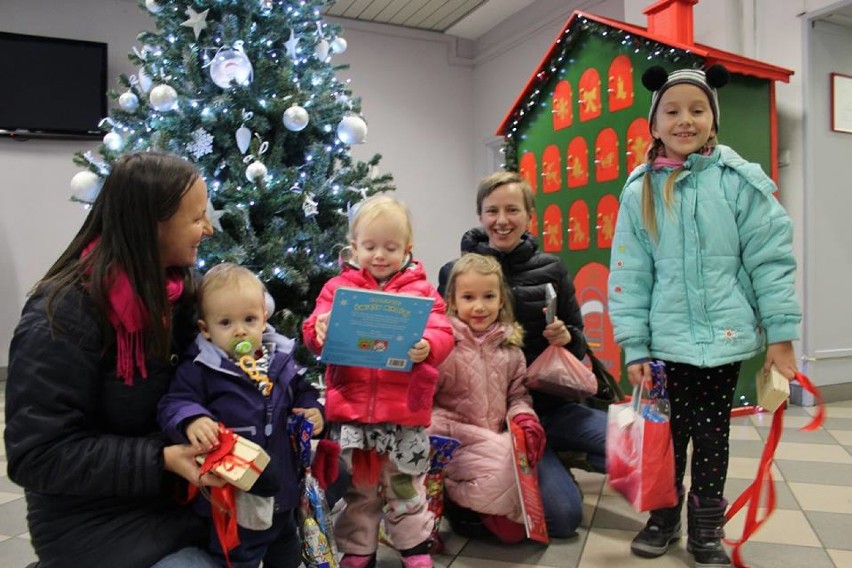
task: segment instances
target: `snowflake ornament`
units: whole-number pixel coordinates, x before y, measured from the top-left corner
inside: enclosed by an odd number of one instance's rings
[[[203,129],[201,127],[192,133],[192,142],[188,143],[186,147],[187,151],[191,153],[196,160],[208,154],[212,153],[212,146],[214,137]]]

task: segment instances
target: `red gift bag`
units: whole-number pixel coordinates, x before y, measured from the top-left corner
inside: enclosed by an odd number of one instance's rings
[[[597,380],[593,372],[565,348],[557,345],[550,345],[532,362],[527,371],[528,379],[527,384],[528,388],[568,398],[585,398],[596,394],[598,387]]]
[[[608,412],[606,451],[607,470],[610,485],[627,499],[637,511],[641,512],[677,505],[678,497],[675,487],[675,463],[669,420],[657,421],[646,418],[641,410],[641,387],[636,385],[631,402],[610,405]]]

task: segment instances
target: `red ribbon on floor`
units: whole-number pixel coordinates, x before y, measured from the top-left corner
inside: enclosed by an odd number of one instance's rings
[[[727,522],[748,503],[742,537],[738,540],[725,540],[732,548],[732,563],[738,568],[748,568],[741,557],[741,547],[767,520],[776,508],[776,494],[771,469],[776,451],[783,431],[783,417],[786,404],[782,405],[774,413],[772,424],[758,467],[758,472],[753,483],[735,500],[726,513]],[[793,380],[800,383],[803,389],[813,395],[817,410],[812,420],[800,430],[804,431],[814,431],[821,427],[825,418],[825,410],[821,394],[805,375],[797,372]],[[766,492],[766,512],[762,518],[756,518],[761,501],[761,494],[765,486]]]

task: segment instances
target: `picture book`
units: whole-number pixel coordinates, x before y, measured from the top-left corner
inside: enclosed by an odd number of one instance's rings
[[[537,469],[529,464],[527,457],[525,438],[523,429],[511,420],[507,419],[508,428],[511,435],[514,466],[516,480],[518,487],[526,532],[527,537],[532,540],[546,544],[550,543],[547,531],[542,498],[538,481]]]
[[[328,325],[327,335],[320,359],[323,363],[403,371],[409,371],[413,365],[407,353],[412,346],[422,338],[434,299],[351,288],[338,288],[335,293]]]

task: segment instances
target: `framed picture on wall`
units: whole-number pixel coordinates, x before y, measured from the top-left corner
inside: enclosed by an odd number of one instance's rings
[[[839,73],[831,73],[831,127],[833,131],[848,133],[852,134],[852,76],[846,75]]]

